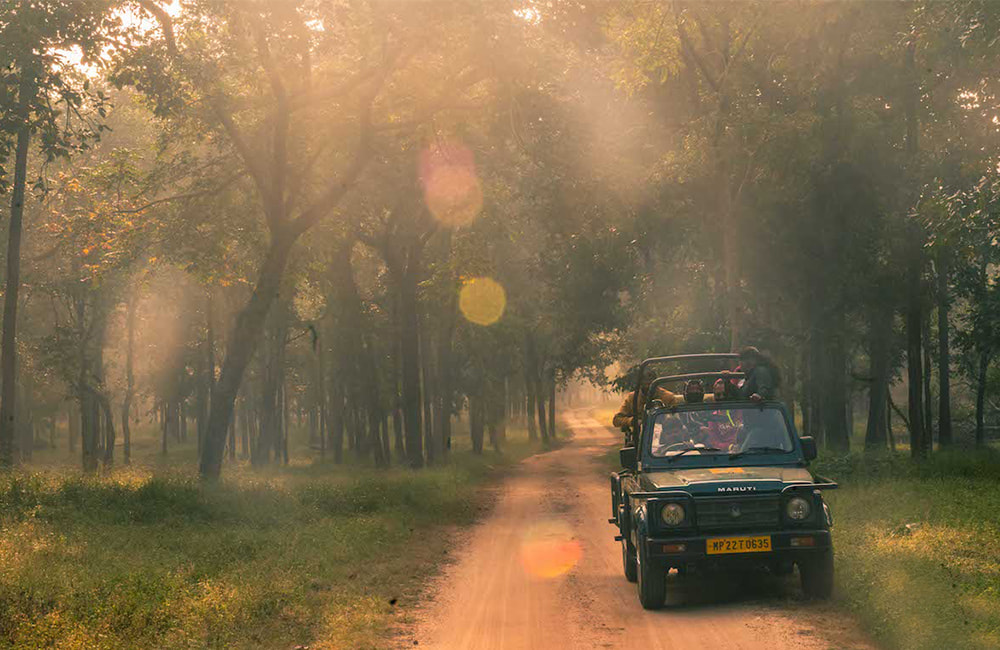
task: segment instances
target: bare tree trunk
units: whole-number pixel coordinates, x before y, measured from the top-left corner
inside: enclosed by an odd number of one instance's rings
[[[2,339],[0,343],[0,467],[12,467],[15,461],[14,453],[17,365],[17,344],[16,335],[17,311],[20,283],[20,254],[29,144],[31,135],[30,107],[37,91],[33,67],[21,61],[19,70],[21,78],[18,91],[18,120],[14,181],[12,191],[10,218],[8,225],[7,270],[2,323]]]
[[[526,417],[528,430],[529,440],[536,440],[538,437],[534,416],[535,408],[535,396],[532,383],[528,378],[525,383]],[[526,374],[530,371],[525,370]]]
[[[279,388],[279,396],[282,415],[280,433],[281,456],[283,464],[287,466],[290,460],[289,449],[289,437],[290,413],[288,401],[287,382],[284,370],[284,337],[281,342],[282,344],[282,369],[281,380]]]
[[[233,417],[230,422],[227,445],[229,460],[234,461],[236,457],[236,437],[238,413],[239,413],[238,408],[234,413]]]
[[[924,321],[922,325],[923,371],[924,436],[923,441],[925,453],[933,451],[933,416],[932,409],[933,405],[932,396],[932,371],[933,367],[931,349],[931,330],[930,325],[931,317],[929,307],[924,313]]]
[[[261,348],[260,360],[263,368],[262,397],[263,416],[255,453],[251,456],[253,465],[269,464],[272,458],[278,462],[282,457],[282,434],[285,416],[282,392],[285,375],[285,341],[287,334],[288,300],[283,300],[269,313],[264,344]]]
[[[909,257],[907,261],[906,282],[907,290],[906,321],[909,412],[911,455],[917,458],[925,456],[926,447],[924,442],[925,430],[923,407],[922,335],[923,307],[920,294],[923,250],[923,237],[915,224],[910,226],[914,231],[906,233]],[[904,53],[905,89],[903,96],[903,107],[906,120],[906,130],[905,151],[911,160],[917,161],[919,128],[917,111],[919,99],[918,79],[916,73],[915,55],[916,49],[915,36],[911,36]]]
[[[81,397],[81,443],[83,472],[91,474],[97,471],[99,461],[97,447],[97,441],[99,434],[99,422],[100,416],[98,403],[91,392],[81,389],[84,393]]]
[[[886,399],[887,403],[885,408],[886,414],[886,432],[889,444],[889,448],[892,453],[895,453],[896,449],[896,444],[892,426],[892,407],[891,388],[890,386],[886,393]]]
[[[427,322],[425,318],[424,326],[419,334],[421,369],[421,392],[423,413],[425,454],[427,464],[432,465],[436,462],[439,455],[439,448],[435,438],[434,420],[433,416],[432,403],[435,391],[432,390],[432,382],[433,372],[431,366],[431,357]]]
[[[67,410],[68,444],[68,452],[72,455],[76,450],[76,445],[80,432],[79,406],[75,408],[70,406]]]
[[[871,381],[869,391],[869,408],[864,447],[868,450],[882,450],[886,449],[887,425],[891,416],[887,414],[891,332],[892,324],[892,313],[885,308],[877,308],[870,323],[869,350]]]
[[[331,443],[334,461],[335,463],[339,464],[343,461],[344,423],[345,408],[341,382],[337,381],[332,387],[333,393],[331,397],[330,411],[331,425]]]
[[[938,437],[940,446],[945,447],[952,444],[952,421],[950,403],[950,379],[949,318],[950,300],[948,283],[950,268],[950,260],[948,251],[943,251],[938,257],[937,281],[938,337],[938,376],[939,382]]]
[[[114,463],[114,452],[116,435],[114,426],[113,415],[110,400],[102,395],[99,399],[104,418],[104,431],[105,439],[104,460],[103,462],[105,471],[110,471]]]
[[[162,431],[162,447],[161,451],[164,456],[168,454],[168,432],[170,428],[170,423],[172,419],[172,415],[171,410],[172,410],[171,403],[167,402],[162,406],[163,410]]]
[[[802,345],[801,358],[799,366],[800,388],[800,405],[802,417],[802,431],[808,435],[812,435],[812,428],[813,424],[811,416],[812,403],[811,398],[811,369],[810,367],[811,345]]]
[[[424,463],[423,446],[422,442],[423,428],[421,405],[420,374],[420,355],[418,335],[417,284],[417,275],[414,269],[409,268],[399,275],[400,287],[400,325],[402,368],[402,399],[407,457],[411,468],[421,468]]]
[[[126,321],[127,337],[126,360],[126,390],[122,405],[123,460],[126,466],[130,464],[131,456],[131,433],[130,422],[135,385],[134,368],[135,325],[136,319],[136,297],[133,290],[129,295],[126,305]]]
[[[979,357],[979,364],[977,382],[976,405],[975,417],[976,421],[975,436],[975,441],[977,446],[982,447],[986,445],[985,436],[985,399],[987,375],[991,357],[991,353],[988,348],[982,347]]]
[[[483,400],[479,395],[473,396],[469,395],[470,434],[473,452],[477,454],[481,454],[483,450],[484,432],[484,417]]]
[[[548,430],[553,439],[556,437],[556,423],[555,419],[556,407],[556,372],[554,368],[547,372],[548,403]]]
[[[329,426],[328,417],[327,400],[325,370],[325,361],[326,352],[323,339],[319,338],[317,333],[316,349],[317,365],[317,379],[314,396],[317,402],[319,434],[320,438],[320,459],[325,461],[327,441],[327,437]]]
[[[216,480],[220,477],[225,441],[236,398],[245,370],[256,348],[271,305],[278,294],[290,251],[295,240],[292,236],[276,235],[272,240],[269,250],[259,273],[257,284],[249,301],[237,316],[235,325],[227,340],[227,349],[220,376],[213,394],[206,437],[200,464],[200,474],[205,479]]]
[[[908,392],[908,414],[910,435],[911,455],[915,457],[924,457],[923,398],[921,327],[922,316],[919,303],[919,299],[911,298],[911,303],[908,307],[906,317]]]

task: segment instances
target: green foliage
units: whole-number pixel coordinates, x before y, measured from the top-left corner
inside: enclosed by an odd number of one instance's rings
[[[38,138],[42,155],[48,163],[86,149],[104,130],[103,120],[108,110],[108,99],[102,90],[91,86],[90,80],[67,63],[67,51],[75,47],[85,65],[99,63],[102,50],[119,32],[122,20],[111,11],[119,3],[109,0],[43,0],[28,3],[6,0],[0,6],[0,142],[0,192],[7,191],[9,180],[5,165],[11,153],[15,136],[21,125],[27,122]]]

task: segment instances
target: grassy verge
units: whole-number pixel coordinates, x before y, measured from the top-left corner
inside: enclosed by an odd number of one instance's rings
[[[913,649],[962,648],[1000,648],[1000,452],[937,452],[932,459],[917,465],[904,456],[852,457],[824,460],[813,469],[839,481],[841,489],[827,494],[833,509],[838,570],[838,599],[854,612],[876,638],[888,647]]]
[[[217,647],[316,648],[364,648],[384,646],[396,612],[412,601],[422,580],[445,558],[448,529],[471,522],[485,503],[476,487],[519,459],[539,450],[519,432],[512,431],[503,455],[455,450],[448,465],[418,472],[310,465],[254,471],[242,466],[229,468],[224,484],[206,488],[188,471],[152,466],[117,471],[110,477],[85,479],[66,469],[0,477],[0,646],[23,648]]]

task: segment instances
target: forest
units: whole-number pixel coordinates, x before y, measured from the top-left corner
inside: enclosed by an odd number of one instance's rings
[[[781,397],[833,467],[870,475],[869,457],[918,477],[936,474],[932,459],[993,473],[1000,416],[1000,100],[997,95],[1000,4],[986,0],[892,2],[567,0],[4,0],[0,7],[0,197],[4,258],[0,388],[0,522],[17,521],[71,493],[79,509],[108,498],[130,514],[146,496],[180,517],[229,482],[248,514],[264,480],[293,480],[297,508],[333,500],[376,487],[370,467],[431,493],[502,465],[561,444],[560,411],[631,387],[630,368],[646,356],[759,347],[781,368]],[[0,612],[22,623],[0,623],[0,644],[96,643],[92,619],[47,635],[29,624],[53,609],[1,577]],[[247,642],[233,620],[198,643],[268,646],[271,632]],[[160,630],[138,644],[179,647],[185,640]],[[471,516],[464,506],[434,500],[459,524]],[[332,481],[329,495],[308,487],[316,477]],[[109,648],[143,626],[131,620]],[[1000,638],[996,618],[978,640]],[[341,637],[342,647],[361,647],[360,637]]]

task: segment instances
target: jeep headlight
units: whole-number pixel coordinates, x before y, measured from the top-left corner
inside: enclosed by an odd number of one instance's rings
[[[668,503],[662,507],[660,515],[663,523],[668,526],[678,526],[685,520],[685,511],[683,506],[678,503]]]
[[[800,521],[808,519],[811,514],[812,507],[809,501],[805,498],[796,496],[789,499],[786,505],[786,513],[789,518],[793,520]]]

